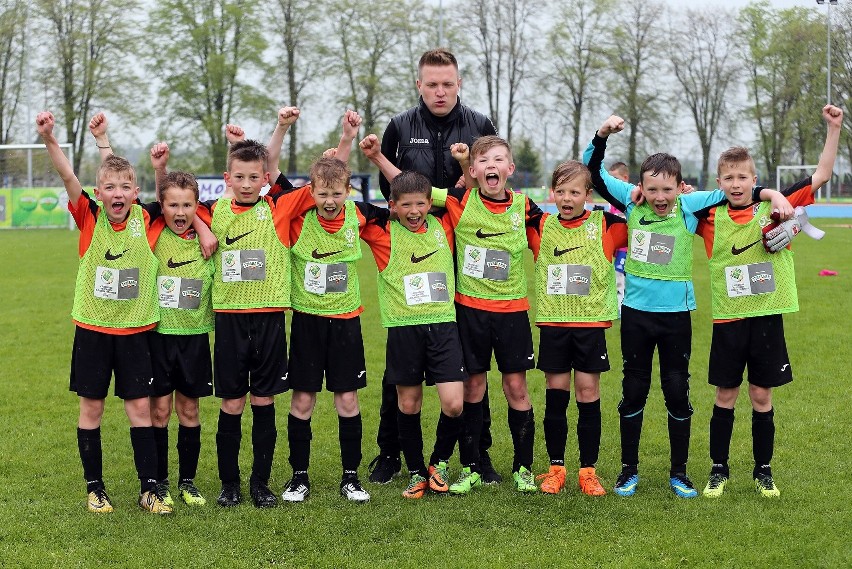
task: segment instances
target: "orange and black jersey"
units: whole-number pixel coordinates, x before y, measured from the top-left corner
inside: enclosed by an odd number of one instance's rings
[[[608,212],[604,212],[604,232],[602,236],[602,246],[607,259],[612,262],[616,250],[627,246],[627,224],[624,218]],[[532,251],[537,261],[541,243],[541,234],[543,230],[545,221],[551,214],[545,213],[540,217],[537,225],[527,227],[527,236],[529,247]],[[537,322],[536,326],[575,327],[601,327],[606,328],[611,327],[611,321],[603,321],[599,322]],[[566,220],[557,215],[561,225],[567,229],[577,228],[587,220],[591,212],[584,210],[580,216]]]
[[[504,300],[483,299],[469,296],[456,292],[456,301],[462,305],[481,310],[493,312],[516,312],[529,310],[530,306],[527,298]],[[477,191],[479,189],[449,188],[445,204],[447,221],[451,227],[455,228],[458,224],[468,200],[472,191]],[[538,225],[543,214],[542,210],[527,196],[523,195],[525,202],[525,223],[527,227]],[[488,210],[496,214],[505,213],[511,204],[510,197],[499,201],[480,194],[483,203]],[[514,192],[507,188],[506,192]]]
[[[78,254],[81,259],[90,247],[98,218],[103,212],[98,202],[90,197],[88,193],[84,190],[76,203],[68,202],[68,209],[75,221],[80,233],[78,244]],[[154,228],[159,224],[163,224],[159,203],[144,204],[137,201],[136,205],[142,206],[147,240],[152,252],[162,228],[158,231]],[[156,328],[156,323],[140,327],[128,328],[105,328],[74,321],[77,326],[91,330],[116,335],[128,335]],[[120,223],[108,222],[114,231],[123,231],[126,226],[126,220]]]

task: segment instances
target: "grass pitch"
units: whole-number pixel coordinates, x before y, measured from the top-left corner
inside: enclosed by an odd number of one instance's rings
[[[775,391],[777,437],[773,468],[782,498],[768,501],[756,495],[751,478],[750,406],[744,393],[738,402],[731,458],[732,478],[722,499],[678,500],[667,487],[668,449],[665,411],[656,376],[647,408],[641,449],[640,486],[633,498],[583,496],[571,474],[567,490],[558,496],[516,494],[508,481],[499,487],[479,490],[464,498],[430,496],[412,503],[399,497],[406,481],[399,477],[387,486],[366,485],[373,499],[365,505],[348,504],[336,494],[340,473],[336,418],[329,393],[321,394],[313,421],[312,494],[307,502],[258,512],[249,502],[229,511],[214,505],[220,486],[216,475],[215,436],[218,402],[211,397],[202,402],[202,452],[197,483],[210,503],[195,510],[177,503],[175,516],[163,519],[142,513],[135,504],[138,490],[122,402],[110,397],[103,422],[104,473],[117,512],[102,516],[87,513],[81,467],[76,445],[77,397],[67,390],[73,326],[69,319],[77,262],[77,233],[65,230],[2,231],[0,243],[7,269],[0,274],[0,297],[3,303],[0,331],[0,422],[0,567],[171,567],[203,565],[220,567],[409,567],[433,565],[468,567],[558,566],[591,567],[847,567],[852,565],[849,530],[852,525],[847,490],[850,486],[848,395],[850,290],[852,235],[848,220],[834,220],[822,242],[798,236],[795,245],[801,312],[785,317],[787,339],[796,381]],[[693,315],[692,400],[695,410],[689,472],[697,487],[703,488],[709,468],[708,429],[714,391],[705,383],[711,326],[706,260],[700,240],[695,239],[695,280],[699,308]],[[372,256],[366,251],[360,267],[366,312],[362,315],[370,385],[360,393],[365,428],[362,479],[366,481],[366,463],[374,456],[385,334],[379,323]],[[617,323],[608,334],[612,371],[602,376],[603,441],[598,470],[609,490],[620,468],[616,403],[620,395],[620,349]],[[511,445],[498,375],[490,374],[495,442],[491,455],[505,479],[510,479]],[[285,426],[290,395],[284,394],[276,402],[279,438],[270,486],[279,493],[290,474]],[[544,377],[536,370],[527,377],[536,414],[536,472],[546,471],[547,461],[541,425],[544,409]],[[438,407],[434,391],[427,390],[423,415],[426,448],[430,449]],[[569,406],[568,472],[576,468],[575,405]],[[245,478],[250,470],[250,411],[245,419],[241,468]],[[176,440],[177,420],[170,422],[172,480],[177,472]],[[821,268],[839,271],[836,277],[817,277]]]

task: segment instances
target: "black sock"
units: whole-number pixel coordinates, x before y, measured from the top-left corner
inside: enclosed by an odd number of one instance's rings
[[[513,472],[517,472],[521,466],[531,469],[533,460],[533,448],[535,428],[533,409],[523,411],[510,408],[508,410],[508,422],[513,441],[514,450],[513,465]]]
[[[156,446],[157,457],[156,476],[158,482],[163,482],[167,480],[168,476],[168,427],[152,427]]]
[[[223,483],[239,483],[240,477],[238,460],[242,436],[241,427],[241,414],[232,415],[220,410],[216,439],[217,443],[217,454],[219,477]]]
[[[189,427],[190,426],[179,425],[178,430],[176,450],[177,450],[179,459],[179,482],[191,481],[195,478],[200,454],[201,440],[201,426]]]
[[[293,478],[307,478],[307,472],[309,467],[311,442],[312,438],[311,419],[300,419],[291,414],[288,415],[288,438],[290,453],[289,462],[293,470]]]
[[[252,434],[253,460],[251,479],[267,484],[270,477],[275,447],[277,440],[277,431],[275,423],[275,410],[274,403],[265,406],[251,405],[253,416]]]
[[[442,461],[448,462],[453,453],[456,441],[458,440],[463,428],[464,415],[462,414],[456,417],[450,417],[441,411],[436,428],[436,438],[434,448],[430,460],[430,464],[436,464]]]
[[[711,469],[711,473],[729,476],[729,467],[728,463],[735,416],[734,409],[729,409],[714,405],[713,411],[710,422],[710,436],[709,440],[710,450],[710,457],[713,464]]]
[[[421,422],[421,415],[419,412],[414,414],[407,414],[398,409],[397,417],[399,440],[409,473],[415,474],[425,475],[426,469],[423,457],[423,442]]]
[[[580,461],[580,468],[594,467],[598,459],[601,439],[602,423],[600,400],[590,402],[576,402],[578,410],[577,433]]]
[[[357,471],[362,459],[362,417],[360,413],[352,417],[338,417],[339,433],[339,438],[341,453],[341,460],[344,478],[351,477],[357,477]]]
[[[691,417],[680,420],[668,415],[668,428],[670,444],[670,459],[671,465],[670,472],[670,476],[685,475],[689,451],[691,427]]]
[[[567,421],[567,408],[570,401],[570,392],[562,389],[546,389],[545,396],[545,412],[543,423],[545,443],[551,464],[564,466],[568,426]]]
[[[84,478],[87,484],[87,493],[99,487],[103,486],[101,430],[99,426],[94,429],[84,429],[77,427],[77,434],[78,447],[83,469]]]
[[[753,455],[755,464],[753,475],[755,477],[759,474],[771,476],[771,469],[770,465],[774,450],[775,425],[774,424],[774,408],[766,412],[753,411],[752,416]]]
[[[154,436],[153,427],[130,427],[130,437],[133,450],[135,464],[138,477],[140,481],[140,493],[154,489],[156,485],[156,471],[157,467],[156,458],[156,445]]]
[[[638,414],[628,417],[620,416],[621,459],[622,465],[638,465],[639,461],[639,446],[641,435],[644,411],[640,411]]]
[[[463,409],[463,428],[459,435],[459,453],[462,466],[471,468],[472,471],[479,472],[480,449],[479,442],[482,426],[482,417],[483,409],[482,402],[473,403],[464,401]]]

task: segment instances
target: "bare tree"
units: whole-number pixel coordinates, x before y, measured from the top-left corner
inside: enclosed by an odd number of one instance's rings
[[[567,123],[572,134],[571,157],[576,158],[580,156],[580,132],[584,109],[588,99],[596,90],[600,81],[601,71],[605,66],[604,52],[600,47],[600,31],[613,6],[612,0],[570,0],[563,4],[547,37],[547,45],[551,54],[550,65],[540,82],[544,90],[553,93],[559,106],[566,95],[570,95]]]
[[[0,144],[7,144],[11,141],[18,107],[21,102],[25,57],[25,40],[27,12],[27,3],[23,0],[0,0]]]
[[[279,31],[284,57],[283,63],[278,63],[286,79],[288,98],[286,104],[296,106],[303,106],[303,90],[313,76],[319,64],[316,54],[321,35],[314,32],[322,20],[323,12],[323,3],[315,0],[277,0],[276,5],[281,23],[273,28]],[[298,121],[289,128],[288,157],[286,171],[292,173],[296,172],[299,125]]]
[[[674,74],[680,87],[680,95],[690,113],[696,129],[702,153],[702,163],[698,184],[704,190],[708,176],[711,147],[721,123],[727,117],[728,101],[737,85],[731,85],[731,78],[738,76],[738,67],[728,47],[734,38],[727,23],[735,18],[731,12],[720,12],[717,8],[687,9],[669,32],[671,37],[685,37],[685,41],[670,43],[668,53]]]
[[[132,30],[137,3],[131,0],[36,0],[37,15],[47,22],[49,30],[43,35],[49,56],[44,59],[45,73],[55,80],[48,86],[55,91],[60,102],[59,112],[65,121],[67,139],[74,147],[74,170],[78,171],[86,149],[87,126],[96,104],[105,106],[112,104],[116,109],[136,97],[132,54],[127,47],[134,45]]]
[[[658,134],[657,130],[665,90],[660,87],[665,31],[661,29],[661,20],[665,5],[657,0],[627,0],[616,12],[614,18],[614,28],[608,50],[610,59],[610,93],[616,103],[616,110],[627,122],[627,162],[631,171],[637,171],[639,164],[639,139],[653,140]]]
[[[265,112],[274,113],[274,102],[260,90],[256,77],[264,70],[261,57],[266,45],[261,33],[259,5],[235,0],[163,0],[150,14],[149,28],[152,35],[160,39],[151,54],[151,70],[163,79],[159,100],[175,136],[182,125],[200,130],[207,141],[209,161],[203,168],[221,171],[226,167],[227,146],[223,127],[237,115],[242,118],[255,117]]]
[[[836,12],[832,24],[832,85],[833,89],[832,98],[833,102],[852,100],[852,4],[844,2]],[[845,112],[844,117],[844,134],[841,138],[842,143],[846,146],[847,159],[852,163],[852,112]]]

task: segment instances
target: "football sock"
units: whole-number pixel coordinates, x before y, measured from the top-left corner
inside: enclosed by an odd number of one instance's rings
[[[452,418],[441,411],[436,428],[436,438],[433,452],[430,458],[430,464],[436,464],[441,461],[446,461],[448,462],[453,453],[456,441],[458,440],[463,428],[464,414]]]
[[[277,431],[275,423],[275,410],[274,403],[267,405],[251,405],[253,417],[252,433],[253,459],[251,478],[267,484],[270,477],[275,447],[277,440]]]
[[[691,426],[691,417],[680,420],[668,415],[668,428],[670,444],[671,475],[685,474],[689,451]]]
[[[289,462],[293,470],[294,477],[307,474],[310,458],[310,448],[312,436],[311,419],[300,419],[289,413],[288,418],[288,439],[290,451]]]
[[[426,470],[423,457],[423,442],[421,422],[421,415],[419,412],[414,414],[407,414],[398,409],[397,416],[398,428],[400,440],[400,444],[409,472],[423,475]]]
[[[377,434],[377,442],[379,449],[379,454],[394,457],[398,457],[401,450],[399,440],[397,422],[398,398],[396,386],[387,383],[387,377],[385,372],[382,381],[382,391],[379,424]]]
[[[156,447],[153,430],[153,427],[130,427],[130,434],[131,444],[133,449],[134,459],[138,477],[140,481],[140,493],[154,489],[156,485],[156,471],[157,467],[156,458]]]
[[[168,478],[168,427],[152,427],[156,448],[157,457],[156,474],[157,481],[163,482]]]
[[[77,433],[78,447],[83,469],[84,478],[87,482],[87,486],[91,486],[88,491],[93,490],[95,486],[103,484],[101,432],[100,427],[93,429],[84,429],[77,427]]]
[[[492,441],[491,426],[492,422],[490,406],[490,399],[488,383],[486,379],[485,393],[481,402],[482,408],[482,425],[479,430],[478,439],[478,448],[479,452],[478,456],[485,454],[492,445]]]
[[[578,410],[577,433],[580,461],[581,468],[594,467],[598,460],[601,438],[602,424],[600,400],[590,402],[576,402]]]
[[[568,427],[567,420],[567,408],[570,401],[570,392],[562,389],[546,389],[545,396],[545,415],[543,421],[544,434],[546,447],[551,464],[564,465],[564,461]]]
[[[341,459],[344,476],[357,476],[357,471],[362,459],[362,417],[360,413],[352,417],[338,417],[339,433],[339,438],[341,453]]]
[[[771,475],[770,463],[772,459],[774,448],[775,427],[774,422],[774,408],[766,412],[753,411],[752,416],[752,425],[753,453],[755,464],[754,476],[760,473]]]
[[[465,401],[463,415],[463,428],[459,435],[459,447],[460,461],[463,466],[470,467],[472,471],[479,472],[480,450],[479,440],[482,428],[483,414],[483,407],[482,402],[473,403]]]
[[[524,411],[508,408],[508,422],[513,441],[514,450],[513,465],[513,472],[517,472],[522,465],[531,470],[533,459],[533,448],[535,428],[534,419],[534,412],[532,408]]]
[[[176,450],[177,450],[179,459],[179,481],[192,480],[195,478],[200,454],[201,440],[201,426],[189,427],[190,426],[179,425],[178,430]]]
[[[728,463],[735,416],[734,409],[729,409],[714,405],[713,411],[710,422],[710,436],[709,440],[710,448],[710,457],[713,464],[711,472],[729,476],[729,470]]]
[[[644,409],[637,414],[629,417],[620,416],[621,459],[622,464],[635,465],[639,463],[639,444],[641,436]]]
[[[217,443],[217,454],[219,477],[223,483],[234,483],[239,482],[240,478],[238,459],[241,442],[241,414],[232,415],[220,410],[216,439]]]

